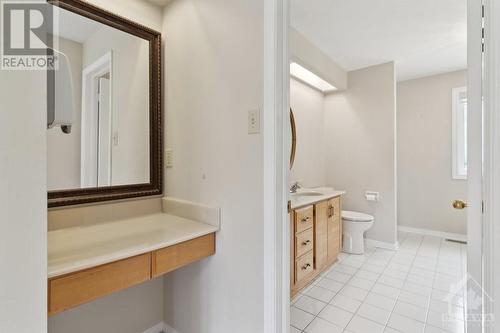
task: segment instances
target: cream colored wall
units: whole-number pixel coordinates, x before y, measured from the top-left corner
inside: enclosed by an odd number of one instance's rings
[[[111,150],[111,181],[112,185],[149,183],[149,63],[149,43],[145,40],[107,26],[103,26],[89,37],[83,46],[83,55],[82,60],[84,68],[93,63],[108,52],[112,51],[112,131],[111,135],[118,134],[118,145],[112,143]]]
[[[134,288],[120,292],[62,314],[49,318],[49,333],[81,332],[104,333],[139,333],[163,321],[163,282],[161,278]],[[143,0],[91,0],[89,2],[154,29],[161,30],[162,22],[162,9]],[[87,212],[84,216],[80,216],[82,222],[87,223],[99,222],[100,213],[96,215]],[[60,221],[65,219],[64,210],[59,210],[57,214],[56,227],[65,224]],[[112,215],[113,205],[99,205],[97,210],[106,211]],[[76,213],[72,210],[67,210],[67,219],[71,219]],[[42,202],[46,212],[46,196],[45,191]],[[45,261],[46,250],[43,253]],[[38,332],[36,329],[28,332]],[[44,224],[44,230],[48,227]],[[30,282],[23,285],[30,285]],[[45,319],[45,313],[45,309],[43,313]],[[45,128],[43,134],[45,135]]]
[[[59,50],[66,55],[70,60],[71,71],[73,79],[73,94],[75,109],[73,115],[74,120],[71,133],[67,134],[63,133],[59,125],[47,130],[47,181],[49,190],[56,189],[63,189],[80,188],[80,184],[81,136],[81,95],[82,89],[81,85],[82,79],[82,44],[60,37],[59,36],[58,41]]]
[[[317,187],[326,185],[326,148],[324,118],[324,95],[320,92],[298,81],[290,79],[290,105],[294,113],[297,132],[297,145],[295,162],[290,172],[290,181],[299,181],[304,187]]]
[[[46,278],[47,274],[46,219],[46,182],[47,178],[46,161],[46,78],[45,71],[14,71],[0,70],[0,287],[0,332],[31,333],[46,332],[47,324],[47,297]]]
[[[392,244],[396,243],[396,211],[397,207],[396,188],[396,88],[394,63],[388,63],[354,71],[348,73],[348,87],[347,91],[327,95],[325,102],[325,132],[327,144],[327,185],[347,191],[344,200],[344,209],[364,212],[375,216],[375,224],[367,233],[367,238]],[[368,202],[364,196],[366,190],[380,192],[380,202]]]
[[[464,211],[453,210],[450,203],[455,199],[462,199],[467,197],[467,182],[463,180],[452,180],[452,154],[451,141],[452,111],[451,94],[452,88],[466,86],[466,71],[458,71],[409,81],[399,82],[397,86],[398,144],[398,219],[399,225],[403,226],[464,234],[466,233],[466,215]]]
[[[221,231],[217,235],[217,252],[215,256],[169,274],[165,278],[165,322],[181,333],[263,332],[263,159],[263,134],[249,135],[247,127],[248,110],[262,108],[263,100],[263,1],[227,0],[176,0],[166,7],[164,14],[165,59],[166,145],[174,150],[174,167],[166,171],[166,195],[222,207]]]

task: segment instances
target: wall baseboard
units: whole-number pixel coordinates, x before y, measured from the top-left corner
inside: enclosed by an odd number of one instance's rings
[[[402,226],[398,226],[398,231],[418,234],[438,237],[457,241],[466,242],[467,240],[467,235],[462,234],[445,232],[428,229],[415,228]]]
[[[365,244],[371,246],[384,249],[393,250],[395,251],[399,249],[399,244],[397,240],[395,243],[384,242],[371,239],[365,239]]]
[[[152,327],[148,329],[141,333],[180,333],[165,323],[163,322],[161,322]]]

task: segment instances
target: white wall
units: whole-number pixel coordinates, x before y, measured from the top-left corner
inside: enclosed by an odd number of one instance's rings
[[[46,76],[44,71],[1,71],[0,72],[0,287],[0,333],[39,333],[46,332],[47,322],[47,283],[46,279],[47,273],[46,221],[47,207],[46,181],[47,177],[46,164]]]
[[[166,172],[166,194],[222,207],[221,231],[217,235],[217,253],[212,257],[165,276],[165,318],[167,323],[182,333],[263,332],[263,160],[263,146],[262,135],[247,135],[247,110],[262,108],[263,98],[263,1],[227,0],[176,0],[165,9],[163,33],[166,40],[165,49],[166,145],[174,150],[174,167]]]
[[[290,105],[293,111],[295,118],[297,137],[296,158],[293,166],[290,172],[290,181],[299,181],[304,187],[317,187],[326,185],[326,148],[325,133],[324,110],[324,94],[298,81],[290,79]]]
[[[354,71],[348,73],[348,87],[346,91],[327,95],[325,102],[325,132],[327,144],[327,184],[333,188],[346,190],[343,209],[364,212],[375,216],[375,224],[367,233],[366,237],[372,239],[393,244],[397,241],[396,236],[396,153],[396,88],[394,63],[388,63]],[[364,196],[366,190],[380,192],[380,202],[367,202]]]
[[[80,188],[80,184],[81,136],[81,95],[82,89],[81,85],[82,79],[82,44],[77,42],[60,37],[54,37],[58,39],[58,43],[59,51],[65,54],[70,60],[70,68],[73,79],[73,94],[75,109],[73,115],[74,120],[70,134],[63,133],[59,125],[47,130],[47,184],[49,190]]]
[[[451,202],[455,199],[463,199],[467,197],[467,182],[463,180],[452,180],[452,103],[451,96],[452,88],[466,86],[466,71],[457,71],[398,83],[397,88],[398,162],[398,223],[403,226],[466,234],[466,212],[454,210],[451,206]]]
[[[123,333],[139,333],[161,322],[163,315],[157,311],[163,312],[163,283],[162,278],[128,290],[120,292],[62,314],[49,318],[49,333],[85,332],[104,333],[116,332]],[[89,2],[135,21],[156,30],[161,30],[162,22],[162,9],[143,0],[91,0]],[[43,198],[44,212],[46,212],[46,194],[44,191]],[[68,210],[68,219],[72,216],[72,210]],[[61,214],[57,214],[59,220],[64,218]],[[44,237],[47,226],[44,224]],[[43,254],[44,261],[46,256],[46,250]],[[98,217],[87,216],[86,219]],[[45,309],[43,315],[46,321]],[[45,125],[43,133],[45,136]],[[25,282],[24,286],[30,284]],[[73,330],[68,330],[69,326]],[[30,332],[39,332],[35,330]]]

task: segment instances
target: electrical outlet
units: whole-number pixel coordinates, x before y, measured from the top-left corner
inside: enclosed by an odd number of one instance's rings
[[[168,168],[172,168],[173,166],[173,150],[171,149],[166,149],[165,152],[165,166]]]
[[[260,112],[259,108],[254,110],[249,110],[248,113],[248,134],[256,134],[260,133]]]

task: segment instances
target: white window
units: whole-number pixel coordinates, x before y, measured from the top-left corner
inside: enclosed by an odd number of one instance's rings
[[[461,87],[452,89],[452,175],[453,179],[467,179],[467,91],[466,87]]]

